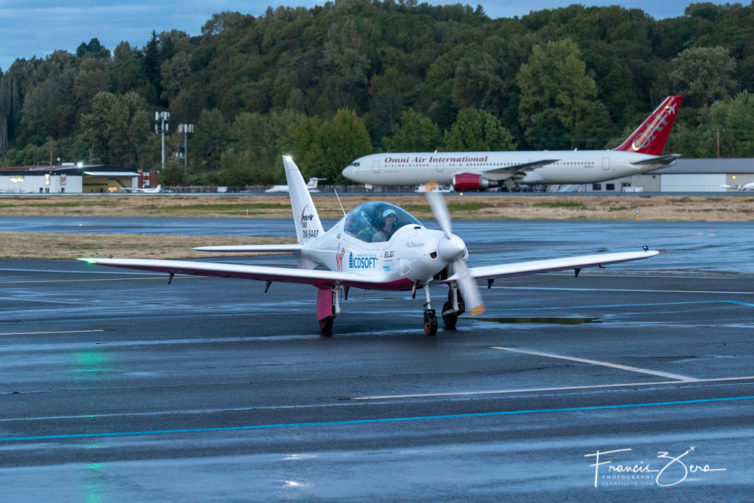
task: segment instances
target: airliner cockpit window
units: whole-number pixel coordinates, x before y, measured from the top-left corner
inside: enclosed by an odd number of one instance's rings
[[[375,201],[364,203],[354,208],[347,216],[344,227],[346,233],[362,241],[369,242],[377,242],[389,240],[397,229],[409,224],[422,225],[416,218],[398,206],[388,203]]]

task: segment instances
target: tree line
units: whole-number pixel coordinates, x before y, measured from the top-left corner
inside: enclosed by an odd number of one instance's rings
[[[691,3],[682,16],[657,21],[639,9],[577,6],[537,11],[523,17],[490,19],[480,6],[418,4],[416,0],[338,0],[308,9],[277,7],[258,17],[234,12],[219,12],[206,22],[198,37],[178,31],[154,33],[141,49],[123,41],[111,51],[94,39],[80,45],[74,54],[59,49],[44,58],[18,59],[6,71],[0,70],[0,165],[7,166],[81,160],[151,169],[160,168],[160,137],[154,133],[154,112],[166,110],[172,114],[162,184],[217,184],[238,186],[281,182],[284,178],[280,154],[292,154],[307,176],[323,176],[335,183],[344,182],[339,172],[354,158],[376,151],[598,149],[616,146],[669,93],[686,96],[666,151],[689,157],[754,157],[754,5]],[[187,167],[183,161],[183,135],[177,132],[178,123],[194,123],[196,132],[188,139]]]

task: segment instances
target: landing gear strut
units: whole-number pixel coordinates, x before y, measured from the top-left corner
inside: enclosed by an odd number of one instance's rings
[[[431,308],[430,299],[429,283],[425,283],[424,286],[426,301],[424,305],[424,332],[426,336],[432,336],[436,335],[438,326],[435,310]]]
[[[465,304],[456,284],[451,284],[448,294],[448,301],[445,302],[441,313],[445,330],[455,330],[458,316],[459,316],[465,312]]]

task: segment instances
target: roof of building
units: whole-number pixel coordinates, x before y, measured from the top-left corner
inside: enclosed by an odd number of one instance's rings
[[[58,175],[63,174],[70,175],[103,176],[113,176],[113,173],[117,173],[117,176],[137,176],[137,170],[134,168],[130,168],[114,165],[103,164],[91,165],[78,165],[64,165],[42,166],[39,165],[29,166],[0,167],[0,175],[18,176],[20,175],[31,176]]]
[[[754,158],[742,158],[720,159],[715,158],[705,159],[686,159],[680,158],[673,165],[649,172],[652,174],[743,174],[754,173]]]

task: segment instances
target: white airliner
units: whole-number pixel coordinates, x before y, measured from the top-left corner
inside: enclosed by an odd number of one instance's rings
[[[320,191],[317,189],[319,180],[326,180],[326,178],[319,178],[311,177],[306,185],[308,191],[316,193]],[[267,193],[288,193],[289,189],[288,185],[275,185],[264,191]]]
[[[452,233],[449,214],[442,195],[431,191],[425,193],[442,231],[426,229],[415,217],[396,205],[377,201],[366,202],[354,208],[329,230],[324,230],[310,194],[296,165],[290,157],[283,156],[298,244],[220,246],[196,248],[203,251],[220,252],[289,252],[298,256],[298,268],[292,268],[181,260],[98,258],[79,259],[93,264],[167,273],[171,281],[174,274],[250,279],[266,282],[265,292],[274,281],[313,285],[317,288],[316,311],[321,331],[325,334],[331,333],[333,319],[341,312],[341,298],[347,299],[350,288],[417,292],[421,287],[425,293],[424,316],[424,331],[426,335],[436,335],[437,318],[430,304],[430,286],[436,284],[448,287],[448,300],[444,303],[441,316],[447,329],[455,328],[457,318],[468,307],[473,316],[485,311],[476,280],[486,280],[489,287],[496,278],[558,270],[574,269],[577,275],[582,268],[648,258],[660,253],[644,247],[644,251],[607,253],[475,267],[468,267],[469,256],[464,240]]]
[[[683,96],[669,96],[652,113],[621,145],[612,150],[592,151],[520,151],[389,153],[374,154],[358,158],[343,170],[343,176],[357,183],[373,185],[413,185],[434,182],[453,185],[456,191],[483,190],[504,185],[510,189],[520,184],[579,184],[599,182],[632,175],[668,166],[677,159],[678,155],[661,155],[682,101]]]
[[[152,188],[141,188],[123,187],[119,189],[131,193],[158,193],[162,191],[162,187],[159,183],[156,187]]]

